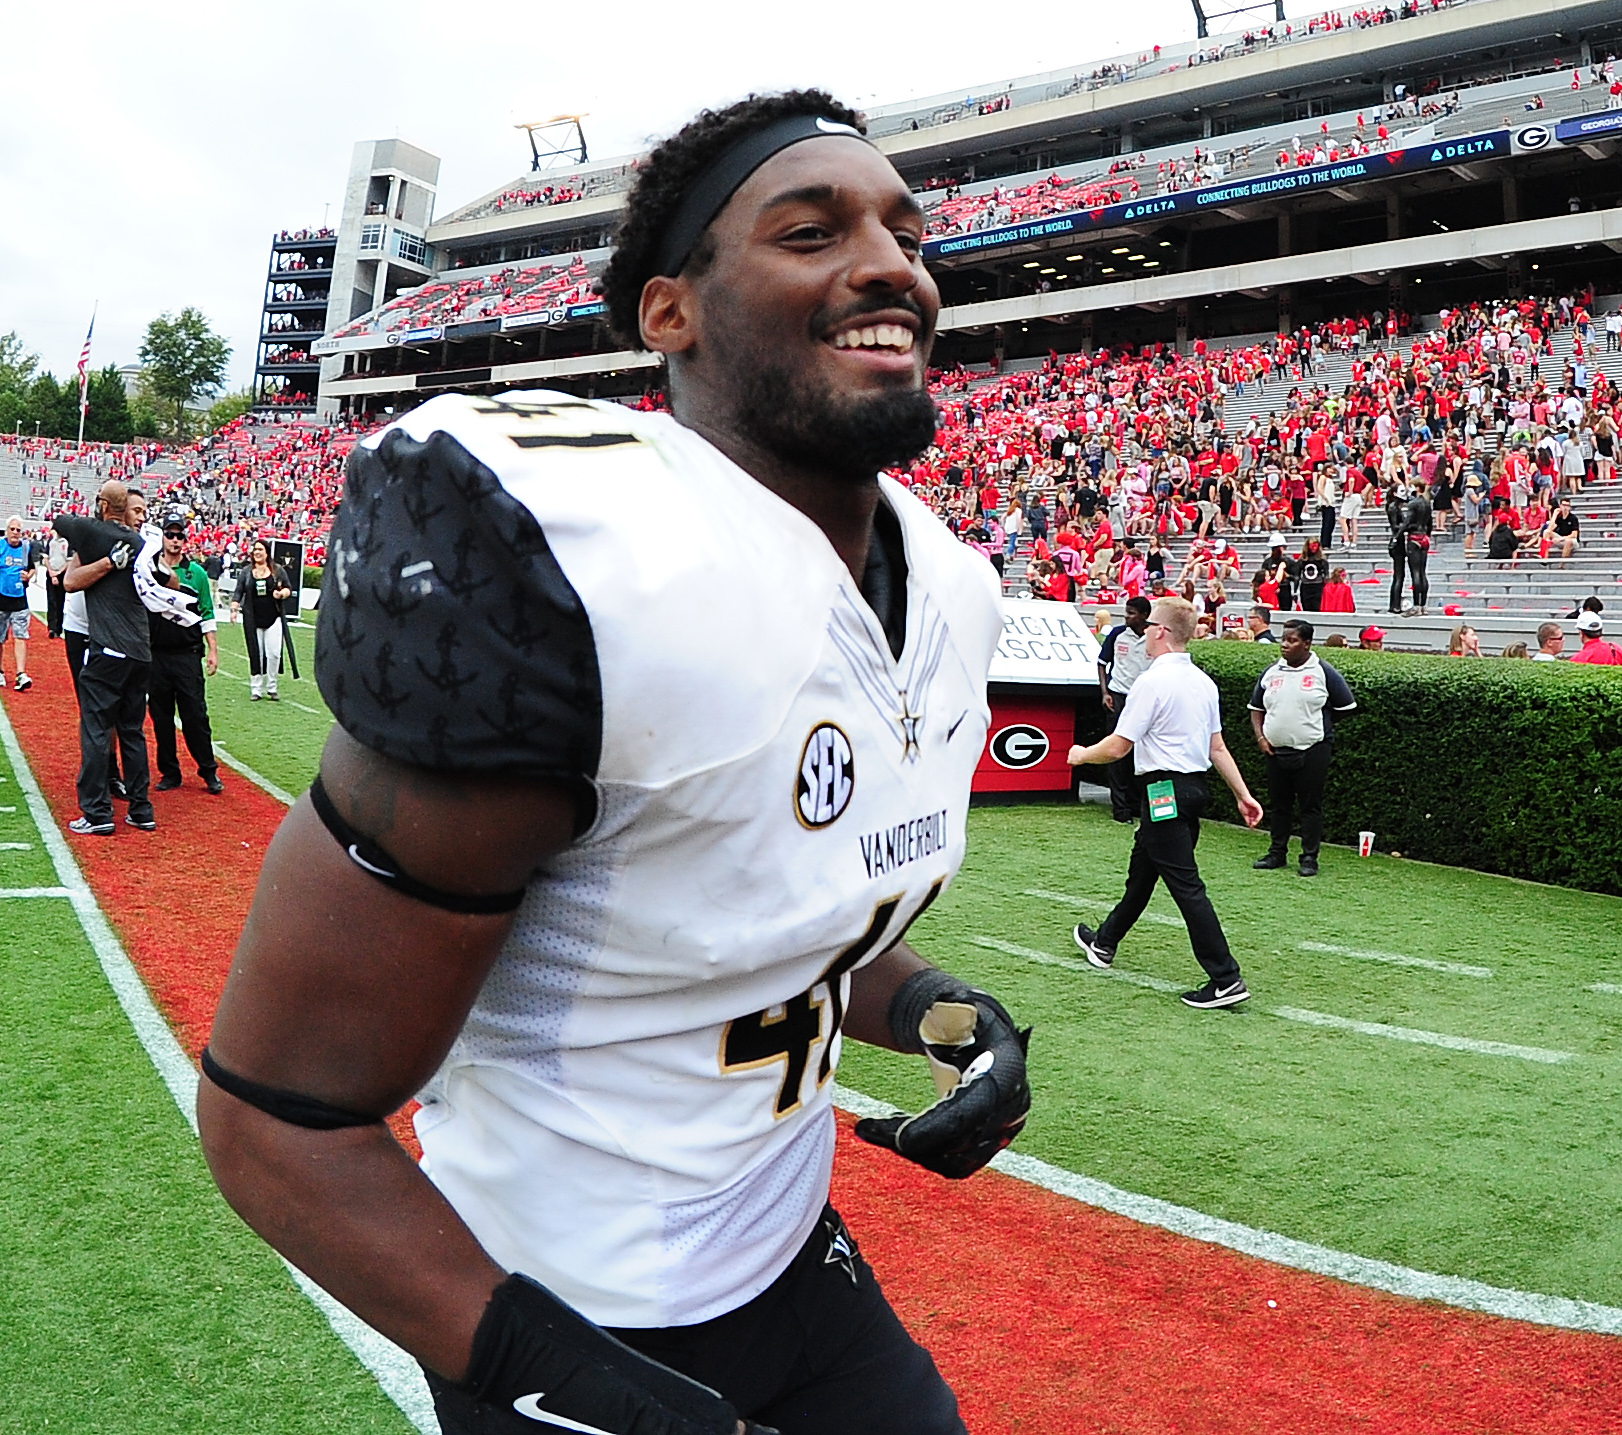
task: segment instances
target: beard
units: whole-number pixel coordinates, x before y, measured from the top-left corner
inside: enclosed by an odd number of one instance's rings
[[[925,389],[910,389],[845,400],[796,378],[782,365],[756,362],[740,366],[744,376],[738,394],[737,423],[744,436],[779,459],[794,466],[819,469],[852,482],[870,482],[881,469],[908,463],[924,452],[934,440],[939,420],[934,401]]]

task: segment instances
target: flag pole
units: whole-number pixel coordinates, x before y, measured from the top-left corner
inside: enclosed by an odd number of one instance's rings
[[[77,443],[78,449],[82,450],[84,439],[84,430],[88,405],[88,385],[89,379],[88,364],[95,319],[99,304],[99,298],[93,305],[93,313],[79,360],[78,371],[80,390],[79,419]]]

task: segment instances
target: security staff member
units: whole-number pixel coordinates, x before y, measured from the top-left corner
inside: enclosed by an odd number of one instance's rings
[[[1110,731],[1114,730],[1128,695],[1137,679],[1148,667],[1147,630],[1151,605],[1149,598],[1139,595],[1128,599],[1125,605],[1125,622],[1109,630],[1101,646],[1098,668],[1102,702]],[[1108,765],[1108,778],[1113,818],[1118,822],[1129,822],[1138,814],[1130,761],[1123,759]]]
[[[1301,831],[1300,873],[1304,878],[1318,875],[1323,823],[1322,800],[1332,753],[1335,715],[1355,711],[1356,701],[1341,674],[1311,651],[1314,628],[1302,619],[1284,623],[1280,660],[1261,675],[1248,702],[1253,730],[1266,759],[1271,819],[1270,851],[1253,863],[1255,869],[1268,870],[1286,867],[1293,809],[1299,802]]]
[[[1205,774],[1213,764],[1234,795],[1247,826],[1257,827],[1263,815],[1223,741],[1217,688],[1210,678],[1193,666],[1186,650],[1197,626],[1194,607],[1179,597],[1154,602],[1148,624],[1149,669],[1136,681],[1112,734],[1095,745],[1071,747],[1068,760],[1073,765],[1115,761],[1132,754],[1144,818],[1138,825],[1123,898],[1095,931],[1078,923],[1072,936],[1091,964],[1102,969],[1112,967],[1119,944],[1144,911],[1158,879],[1163,880],[1184,917],[1195,956],[1209,977],[1204,985],[1181,996],[1185,1004],[1201,1009],[1229,1007],[1248,999],[1249,993],[1194,861],[1200,818],[1211,802]]]
[[[218,671],[218,653],[212,584],[203,568],[185,555],[187,528],[184,516],[173,512],[164,521],[160,575],[167,571],[184,591],[194,594],[201,623],[183,627],[156,612],[148,612],[152,651],[148,701],[154,729],[160,778],[155,790],[168,791],[182,786],[174,719],[178,710],[186,745],[208,792],[218,796],[223,790],[214,753],[204,685],[204,667],[209,677]]]

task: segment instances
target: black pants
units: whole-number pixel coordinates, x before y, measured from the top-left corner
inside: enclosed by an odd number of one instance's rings
[[[1306,502],[1305,498],[1292,498],[1290,502],[1292,515],[1292,526],[1299,526]]]
[[[1394,551],[1388,548],[1392,561],[1392,577],[1389,600],[1389,611],[1395,614],[1402,612],[1405,577],[1405,546],[1397,546]]]
[[[154,649],[150,675],[148,700],[155,734],[158,772],[162,778],[180,781],[181,775],[174,721],[178,709],[186,744],[200,775],[206,780],[217,774],[200,654],[189,649]]]
[[[1195,958],[1214,981],[1227,984],[1240,973],[1197,868],[1195,857],[1200,817],[1209,807],[1209,788],[1204,774],[1154,772],[1137,775],[1139,796],[1149,784],[1167,779],[1175,783],[1178,816],[1162,821],[1150,821],[1146,804],[1137,828],[1124,895],[1096,931],[1100,946],[1116,949],[1146,908],[1157,880],[1163,881],[1184,917]]]
[[[65,589],[60,579],[47,576],[46,583],[48,637],[59,638],[63,636],[63,623],[65,600]]]
[[[1322,802],[1332,751],[1332,742],[1322,741],[1307,749],[1267,755],[1266,761],[1269,795],[1271,854],[1281,858],[1286,856],[1292,828],[1292,813],[1299,804],[1302,857],[1316,858],[1320,851],[1323,827]]]
[[[1324,506],[1320,508],[1320,545],[1326,552],[1331,548],[1338,514],[1336,508]]]
[[[62,634],[66,655],[73,681],[76,701],[82,710],[81,675],[88,642],[87,636],[81,633],[64,630]],[[109,734],[108,753],[108,781],[121,781],[115,737]]]
[[[150,775],[144,730],[149,663],[112,657],[92,648],[80,673],[80,724],[81,764],[76,793],[84,818],[101,824],[112,820],[109,749],[115,731],[122,754],[123,778],[128,795],[130,817],[146,821],[154,815],[149,794]]]
[[[1429,551],[1428,547],[1419,547],[1410,543],[1407,547],[1406,554],[1407,564],[1412,584],[1414,606],[1424,608],[1428,601],[1428,580],[1427,571]]]
[[[1302,584],[1300,597],[1302,611],[1315,612],[1321,611],[1321,606],[1324,589],[1324,584]]]
[[[912,1340],[889,1305],[866,1261],[856,1255],[854,1284],[843,1264],[828,1261],[830,1236],[820,1221],[790,1266],[765,1292],[728,1314],[694,1326],[657,1329],[614,1329],[609,1333],[644,1354],[718,1391],[746,1418],[791,1435],[967,1435],[953,1396],[928,1352]],[[430,1372],[426,1373],[443,1435],[536,1435],[543,1427],[509,1410],[477,1404]],[[823,1220],[838,1219],[828,1207]]]
[[[1138,814],[1138,793],[1134,783],[1132,755],[1127,756],[1107,765],[1107,781],[1111,796],[1112,814],[1116,820],[1129,821]],[[1108,732],[1113,733],[1128,695],[1110,691],[1114,707],[1104,709]]]

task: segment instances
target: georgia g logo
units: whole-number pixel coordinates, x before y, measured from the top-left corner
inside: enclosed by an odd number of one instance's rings
[[[821,723],[812,730],[803,748],[796,784],[795,812],[800,824],[812,830],[833,823],[847,808],[854,790],[854,763],[852,747],[846,734],[834,723]]]
[[[1030,724],[1018,723],[1000,729],[990,740],[989,749],[993,760],[1005,768],[1020,770],[1036,766],[1047,756],[1050,746],[1049,738],[1041,728]]]

